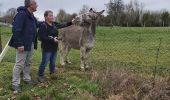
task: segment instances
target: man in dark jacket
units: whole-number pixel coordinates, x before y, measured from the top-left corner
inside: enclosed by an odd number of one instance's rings
[[[21,92],[20,83],[20,74],[22,70],[23,72],[23,79],[25,83],[30,84],[32,83],[30,75],[30,66],[32,58],[33,50],[36,38],[37,32],[37,21],[33,14],[33,12],[35,12],[37,8],[37,4],[35,0],[25,0],[25,7],[19,7],[17,10],[18,12],[15,18],[14,17],[13,27],[12,29],[13,35],[9,44],[9,46],[16,48],[16,61],[15,65],[13,69],[13,73],[12,86],[13,91],[17,92]]]

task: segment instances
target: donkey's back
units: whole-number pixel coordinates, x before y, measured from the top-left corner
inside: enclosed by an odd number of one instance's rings
[[[67,27],[60,30],[60,34],[61,32],[60,36],[62,40],[63,43],[71,48],[78,49],[80,49],[80,40],[83,32],[83,28],[79,26],[73,25],[68,27]]]

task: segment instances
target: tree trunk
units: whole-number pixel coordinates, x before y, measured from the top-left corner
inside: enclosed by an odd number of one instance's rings
[[[126,26],[129,27],[129,23],[127,22]]]

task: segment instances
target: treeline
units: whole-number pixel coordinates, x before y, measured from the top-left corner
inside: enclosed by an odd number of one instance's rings
[[[7,23],[12,23],[13,22],[13,18],[14,18],[17,12],[16,8],[12,8],[8,9],[2,16],[1,14],[0,21],[0,22]],[[2,13],[2,12],[1,11],[1,13]]]
[[[170,24],[170,14],[169,12],[165,10],[155,11],[144,10],[144,4],[140,3],[138,2],[140,1],[134,0],[130,1],[128,4],[124,4],[123,0],[110,0],[108,4],[106,4],[107,10],[107,14],[100,23],[100,25],[107,26],[125,26],[134,27],[138,26],[145,27],[150,27],[169,26]]]
[[[170,13],[166,10],[153,11],[144,9],[144,4],[139,2],[138,0],[132,0],[127,4],[124,3],[123,0],[111,0],[105,5],[107,9],[106,11],[106,15],[102,17],[98,24],[100,26],[115,26],[132,27],[165,27],[170,26]],[[90,7],[86,6],[88,5],[83,5],[83,6],[79,13],[78,14],[74,13],[75,14],[70,14],[66,13],[63,9],[60,10],[57,16],[57,21],[61,22],[66,21],[70,21],[75,16],[79,14],[82,14],[88,11]]]
[[[134,27],[165,27],[170,26],[170,13],[166,10],[153,11],[144,9],[144,4],[139,2],[138,0],[132,0],[128,3],[126,4],[122,1],[124,0],[111,0],[106,4],[105,5],[107,9],[106,11],[106,15],[102,17],[98,24],[98,25],[103,26],[115,26]],[[67,13],[64,9],[60,9],[57,15],[56,16],[56,21],[61,22],[65,22],[73,20],[71,19],[73,18],[79,14],[80,14],[84,13],[88,11],[90,7],[86,6],[88,5],[83,5],[83,6],[79,13],[75,13],[71,14]],[[0,18],[0,22],[2,22],[11,23],[13,20],[13,18],[17,12],[15,8],[11,8],[1,17]]]

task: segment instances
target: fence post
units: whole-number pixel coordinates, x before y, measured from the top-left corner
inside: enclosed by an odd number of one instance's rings
[[[0,55],[0,62],[1,62],[6,54],[10,47],[8,45],[11,38],[10,37],[9,41],[8,41]]]
[[[157,70],[157,66],[160,53],[160,50],[162,42],[162,38],[159,38],[159,43],[156,54],[156,59],[155,66],[153,72],[153,88],[155,88],[155,83]]]
[[[140,64],[141,52],[141,33],[139,33],[139,38],[138,43],[139,41],[139,48],[138,46],[139,50],[139,56],[138,61]]]
[[[106,33],[104,33],[103,36],[103,48],[104,52],[103,52],[105,57],[107,58],[108,54],[106,52],[107,50],[105,42],[106,40]],[[106,66],[106,76],[108,76],[109,72],[109,66],[108,68],[107,61],[109,59],[104,59],[104,66]]]

